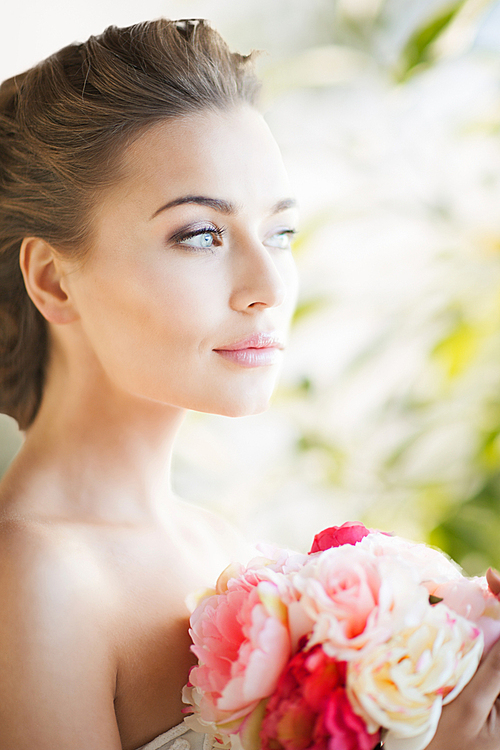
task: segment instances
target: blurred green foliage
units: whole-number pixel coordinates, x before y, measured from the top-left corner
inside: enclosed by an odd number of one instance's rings
[[[500,568],[500,400],[495,402],[495,392],[500,393],[500,224],[488,241],[489,251],[484,253],[478,241],[472,265],[490,275],[490,284],[486,292],[473,274],[469,285],[479,284],[475,294],[460,285],[443,290],[442,301],[426,322],[427,343],[420,368],[402,392],[389,392],[378,406],[379,414],[366,414],[366,421],[372,421],[372,436],[366,434],[359,440],[363,448],[355,455],[354,480],[349,465],[349,450],[337,439],[328,425],[313,430],[313,420],[301,417],[302,427],[296,443],[297,463],[315,458],[318,483],[359,494],[359,475],[366,474],[362,491],[373,499],[365,501],[363,519],[368,525],[391,529],[399,533],[408,527],[426,541],[445,550],[471,574],[481,573],[490,564]],[[361,51],[381,70],[387,87],[398,87],[400,91],[418,81],[418,77],[460,55],[466,55],[474,38],[474,27],[489,5],[462,1],[449,4],[430,4],[424,17],[416,15],[414,25],[406,34],[396,33],[398,43],[391,48],[384,35],[397,14],[397,5],[390,2],[367,4],[365,15],[349,13],[349,2],[337,3],[330,43]],[[355,379],[357,371],[369,369],[395,343],[393,333],[381,330],[375,340],[358,352],[329,388],[333,391],[342,387],[342,379]],[[315,414],[328,410],[328,397],[316,385],[317,377],[305,366],[295,392],[287,391],[287,396],[310,403]],[[318,57],[302,54],[299,87],[312,86],[333,85],[324,69],[318,73]],[[335,307],[335,299],[309,295],[299,304],[294,323],[300,329],[309,316],[320,315],[328,305]],[[492,111],[490,121],[461,126],[463,135],[480,132],[496,139],[500,114]],[[301,238],[301,255],[315,249],[317,226]],[[468,447],[460,453],[453,442],[453,426],[456,422],[458,436],[467,428]],[[401,429],[399,438],[384,446],[383,430],[392,424]],[[443,459],[437,470],[433,465],[432,439],[439,441]],[[445,206],[436,206],[435,217],[441,216],[444,223],[457,220]],[[321,60],[325,66],[337,64],[332,52],[329,59],[323,49]],[[460,267],[462,259],[451,252],[450,269]],[[466,141],[457,144],[457,161],[467,147]],[[451,53],[442,53],[444,36]],[[375,460],[373,444],[382,444]],[[466,38],[469,31],[469,47],[459,40]],[[332,216],[325,223],[334,224],[337,219]],[[482,220],[478,216],[477,229],[480,233]],[[450,440],[447,459],[445,440]],[[338,86],[342,76],[336,71]]]

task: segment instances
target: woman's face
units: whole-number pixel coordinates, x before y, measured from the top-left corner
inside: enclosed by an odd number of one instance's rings
[[[105,196],[97,215],[92,250],[83,266],[68,273],[65,283],[80,317],[74,322],[98,364],[98,371],[117,387],[133,395],[184,408],[233,416],[256,413],[266,407],[277,377],[297,292],[296,270],[290,249],[291,234],[296,227],[296,215],[280,153],[262,117],[250,107],[242,106],[226,112],[207,111],[155,125],[129,147],[124,156],[124,179]]]

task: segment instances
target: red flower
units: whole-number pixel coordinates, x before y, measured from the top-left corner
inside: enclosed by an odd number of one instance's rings
[[[309,554],[348,544],[354,545],[370,533],[369,529],[359,522],[347,522],[340,526],[335,526],[327,528],[315,535],[313,543]]]
[[[261,729],[262,750],[372,750],[379,740],[379,733],[369,735],[362,719],[353,712],[345,691],[346,663],[336,661],[325,654],[318,644],[309,651],[299,651],[290,661],[267,705]]]

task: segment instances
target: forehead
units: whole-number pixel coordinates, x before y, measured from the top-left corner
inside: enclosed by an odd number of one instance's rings
[[[269,206],[289,195],[289,188],[286,173],[278,147],[263,118],[257,111],[246,105],[226,111],[203,111],[189,116],[164,121],[154,125],[127,148],[122,157],[122,179],[119,191],[148,205],[152,209],[183,194],[210,194],[243,206],[248,204]]]

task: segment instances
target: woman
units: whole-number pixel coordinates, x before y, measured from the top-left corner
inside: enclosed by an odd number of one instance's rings
[[[203,22],[162,20],[125,29],[112,28],[83,45],[72,45],[0,88],[0,221],[1,409],[17,419],[27,438],[1,484],[0,569],[0,748],[22,750],[101,750],[201,746],[203,738],[183,728],[181,694],[191,663],[185,596],[210,584],[230,560],[248,556],[244,544],[223,522],[178,500],[170,489],[170,458],[174,438],[187,408],[233,416],[256,413],[266,408],[279,368],[298,285],[289,243],[296,226],[294,203],[276,144],[254,106],[257,84],[248,59],[229,52],[222,39]],[[500,684],[500,648],[495,648],[463,694],[445,712],[432,748],[500,748],[500,727],[491,725]],[[448,727],[461,720],[460,737]]]

